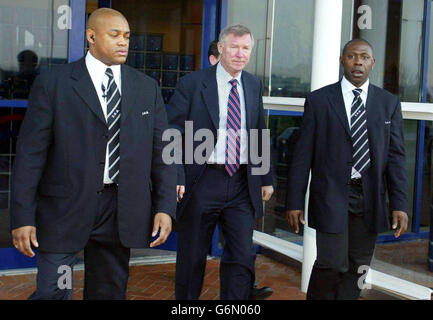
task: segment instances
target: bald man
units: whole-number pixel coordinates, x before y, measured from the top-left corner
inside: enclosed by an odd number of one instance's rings
[[[175,180],[176,172],[174,167],[165,165],[162,159],[162,133],[168,124],[159,88],[154,80],[124,64],[127,58],[130,32],[128,22],[121,13],[111,9],[98,9],[90,16],[86,32],[90,52],[79,61],[52,69],[36,79],[29,98],[29,106],[19,134],[16,158],[12,174],[11,227],[14,246],[26,256],[33,257],[37,248],[37,289],[29,299],[72,299],[72,269],[79,252],[84,249],[85,278],[84,299],[125,299],[128,278],[130,248],[154,247],[164,243],[170,233],[176,206]]]

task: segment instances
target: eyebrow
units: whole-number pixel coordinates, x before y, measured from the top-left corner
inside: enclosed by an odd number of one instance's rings
[[[112,31],[120,33],[118,32],[124,32],[128,34],[130,34],[130,31],[124,31],[117,29],[111,29],[110,32],[114,32]]]

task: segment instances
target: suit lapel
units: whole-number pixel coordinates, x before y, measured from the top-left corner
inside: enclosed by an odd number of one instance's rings
[[[107,125],[97,93],[86,66],[85,63],[85,58],[82,58],[76,65],[73,70],[71,77],[78,81],[73,86],[73,87],[77,94],[81,97],[92,112],[106,125]]]
[[[216,66],[206,69],[206,75],[203,81],[203,85],[202,94],[206,106],[215,129],[219,129],[219,107],[218,88],[216,78]]]
[[[121,112],[122,114],[121,119],[121,123],[124,123],[134,106],[136,98],[137,92],[136,83],[135,83],[133,75],[130,70],[123,65],[121,65]],[[142,90],[146,90],[143,87]]]
[[[351,137],[349,125],[346,112],[345,105],[341,89],[341,81],[331,87],[331,91],[329,95],[328,94],[328,98],[331,104],[331,108],[335,111],[340,121],[349,137]]]
[[[250,83],[245,79],[247,78],[243,75],[246,73],[242,72],[241,81],[242,79],[242,86],[244,94],[245,106],[246,116],[245,114],[246,120],[246,127],[247,129],[251,129],[252,108],[252,101],[254,101],[254,98],[249,95],[253,93],[250,89]]]
[[[376,140],[375,138],[378,126],[377,127],[378,119],[379,117],[380,119],[380,113],[378,110],[374,110],[374,101],[378,102],[377,101],[376,97],[376,91],[373,85],[370,84],[368,90],[367,100],[366,104],[367,122],[368,135],[369,139],[370,150],[370,154],[372,154],[372,149],[373,151],[372,145],[376,144]],[[383,126],[383,121],[382,124]]]

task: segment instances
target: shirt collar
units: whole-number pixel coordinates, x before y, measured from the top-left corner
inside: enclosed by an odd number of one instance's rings
[[[87,54],[85,59],[88,70],[91,75],[95,75],[100,78],[102,83],[102,81],[103,77],[107,68],[109,67],[112,69],[114,78],[115,79],[117,84],[119,85],[120,77],[120,65],[114,65],[108,66],[106,65],[102,62],[94,57],[89,50]]]
[[[341,83],[341,84],[343,95],[345,95],[350,92],[352,93],[353,90],[358,88],[356,86],[355,86],[343,76]],[[363,90],[361,91],[366,94],[368,94],[369,83],[369,79],[367,79],[365,83],[360,87],[359,88]]]
[[[242,84],[241,83],[242,70],[236,77],[231,76],[225,69],[221,64],[220,61],[217,65],[217,78],[224,82],[225,83],[229,83],[230,80],[235,79],[238,81],[238,85]]]

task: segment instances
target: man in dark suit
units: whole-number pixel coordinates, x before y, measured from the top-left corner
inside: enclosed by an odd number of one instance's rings
[[[11,226],[14,246],[28,257],[34,256],[31,246],[38,248],[37,263],[37,289],[29,299],[72,299],[72,287],[59,280],[67,268],[71,270],[79,251],[84,248],[85,278],[84,299],[124,299],[126,295],[130,249],[148,246],[152,236],[160,236],[149,245],[153,247],[164,242],[171,231],[171,218],[176,210],[174,168],[162,162],[162,132],[167,126],[166,114],[158,86],[151,78],[123,64],[127,57],[130,32],[128,23],[122,14],[112,9],[98,9],[89,18],[86,36],[90,48],[86,57],[76,62],[53,69],[37,78],[29,98],[29,106],[19,134],[16,157],[12,176]]]
[[[307,299],[358,299],[361,290],[358,284],[360,266],[369,266],[374,250],[377,233],[386,231],[390,227],[385,193],[388,189],[389,201],[389,208],[392,212],[392,226],[397,237],[404,233],[407,228],[408,193],[407,193],[408,181],[406,172],[402,114],[399,99],[388,92],[369,83],[369,73],[375,62],[371,45],[363,39],[354,39],[345,45],[340,61],[344,71],[344,76],[340,82],[324,87],[309,94],[306,99],[303,120],[289,169],[287,204],[287,218],[294,231],[299,232],[299,222],[304,223],[304,199],[311,169],[311,176],[308,218],[309,226],[316,229],[317,258],[314,264],[308,288]]]
[[[207,256],[216,224],[222,229],[225,241],[224,251],[221,259],[220,274],[221,283],[220,294],[221,299],[248,299],[253,283],[255,253],[253,249],[252,237],[254,226],[254,211],[259,218],[263,213],[262,200],[268,200],[273,192],[269,151],[264,148],[262,153],[262,137],[264,145],[269,143],[269,136],[261,131],[265,129],[264,112],[262,102],[262,86],[261,81],[243,70],[249,60],[253,43],[253,38],[248,28],[239,25],[228,27],[221,32],[218,47],[221,57],[218,65],[189,74],[181,79],[167,109],[170,127],[175,128],[185,139],[183,153],[185,158],[184,165],[179,165],[178,180],[178,197],[183,199],[178,206],[177,217],[178,245],[176,275],[176,299],[198,299],[201,292]],[[188,123],[193,125],[193,135],[207,131],[213,139],[203,162],[187,160],[193,150],[197,150],[202,141],[188,141]],[[258,150],[268,164],[267,168],[259,173],[255,172],[264,163],[256,163],[252,157],[254,148]],[[253,129],[258,129],[258,140],[251,139]],[[193,148],[189,150],[190,143]]]
[[[266,286],[259,288],[257,286],[256,280],[254,283],[249,298],[252,300],[260,300],[265,299],[272,295],[273,291],[272,288]],[[220,59],[220,55],[218,49],[218,40],[215,40],[210,43],[208,50],[208,59],[211,66],[212,66],[218,63]],[[255,280],[255,274],[255,270],[253,270],[254,274],[253,276]],[[253,249],[255,253],[256,248],[254,246]]]

